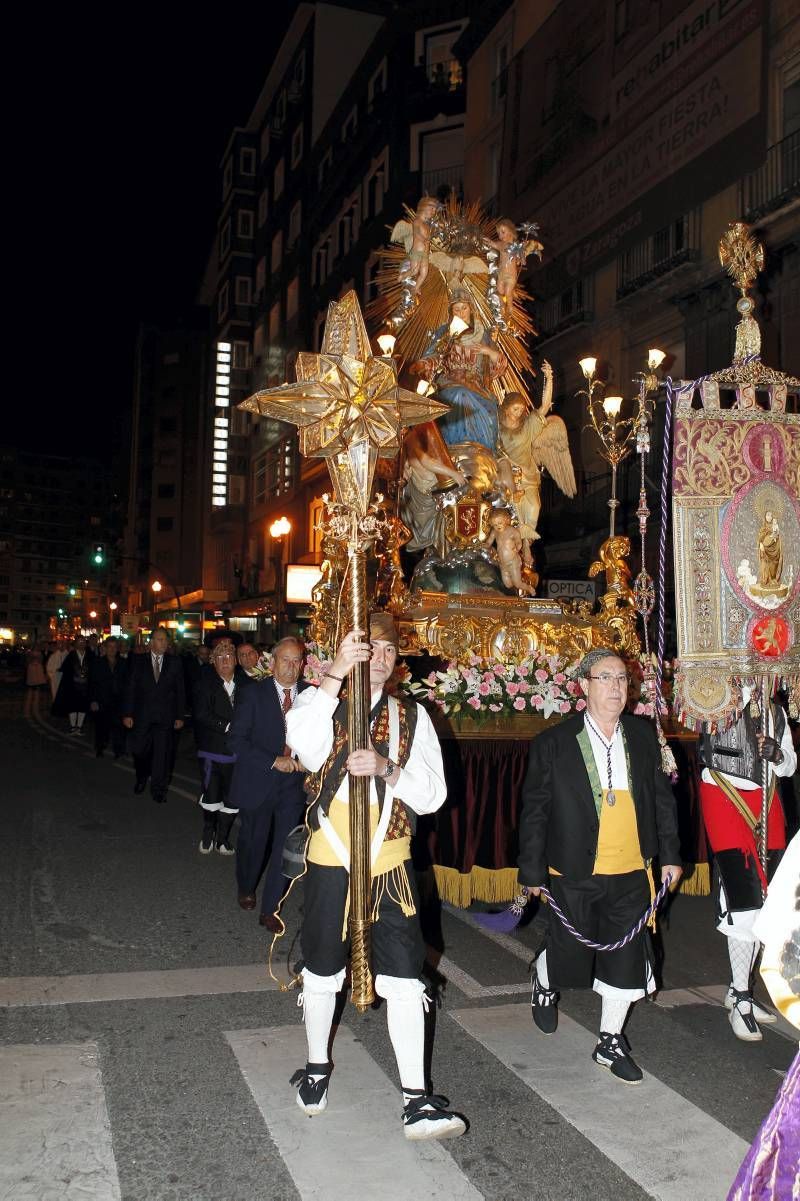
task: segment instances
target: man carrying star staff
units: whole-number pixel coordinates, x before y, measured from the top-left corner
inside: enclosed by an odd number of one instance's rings
[[[661,765],[658,743],[652,727],[642,719],[625,714],[628,678],[625,664],[612,649],[597,647],[584,656],[578,671],[586,700],[586,710],[534,738],[523,791],[520,830],[519,881],[536,896],[545,884],[571,923],[584,937],[604,946],[620,941],[637,924],[654,894],[651,863],[658,856],[663,884],[668,875],[674,888],[681,875],[675,799]],[[591,987],[602,999],[599,1039],[591,1058],[625,1084],[640,1083],[644,1074],[632,1058],[623,1027],[632,1003],[655,990],[646,929],[621,948],[599,952],[578,942],[551,910],[544,945],[535,961],[532,985],[533,1021],[545,1035],[556,1033],[558,995],[563,988]]]
[[[398,657],[398,635],[392,616],[375,612],[371,617],[368,643],[358,629],[346,634],[320,687],[301,693],[287,715],[287,741],[305,767],[315,774],[307,788],[313,800],[307,820],[311,829],[304,882],[302,1000],[308,1047],[308,1063],[291,1078],[298,1085],[297,1104],[308,1115],[320,1114],[326,1107],[332,1068],[329,1049],[336,997],[344,983],[347,954],[347,926],[349,903],[349,775],[370,777],[370,824],[372,879],[372,961],[376,994],[386,1000],[388,1031],[397,1062],[403,1096],[404,1137],[411,1140],[454,1138],[466,1131],[465,1120],[448,1110],[446,1097],[426,1095],[424,1061],[426,993],[419,977],[426,954],[419,921],[419,899],[411,860],[410,843],[417,816],[438,811],[446,797],[441,750],[429,717],[420,705],[387,695],[386,686]],[[369,660],[371,700],[369,749],[349,751],[347,731],[347,700],[339,699],[342,686],[355,665]]]

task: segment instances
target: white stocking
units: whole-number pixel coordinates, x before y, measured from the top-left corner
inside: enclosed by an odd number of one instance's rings
[[[77,724],[77,728],[81,729],[84,723],[85,717],[85,713],[76,713]]]
[[[328,1050],[337,994],[341,988],[344,978],[343,970],[335,976],[321,977],[303,968],[303,990],[298,1002],[303,1007],[308,1049],[308,1063],[323,1064],[328,1063]]]
[[[543,950],[536,959],[535,964],[535,970],[540,986],[549,991],[549,980],[546,955],[546,950]]]
[[[410,1099],[407,1090],[417,1093],[425,1091],[424,1058],[425,1030],[424,985],[417,979],[393,977],[379,974],[375,981],[375,992],[386,999],[388,1031],[395,1055],[402,1087],[407,1103]]]
[[[600,1028],[601,1033],[620,1034],[631,1003],[625,998],[603,995]]]
[[[751,992],[752,971],[760,948],[760,943],[728,937],[727,941],[731,972],[732,987],[739,992]]]

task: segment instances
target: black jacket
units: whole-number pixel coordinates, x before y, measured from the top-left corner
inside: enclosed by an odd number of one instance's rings
[[[236,709],[240,704],[245,690],[255,683],[238,664],[234,672],[234,687],[233,699],[229,698],[221,678],[214,668],[202,669],[193,702],[193,726],[198,750],[225,755],[233,754],[228,742],[227,733]]]
[[[121,716],[128,672],[128,662],[117,656],[113,672],[108,658],[105,656],[91,660],[89,670],[89,701],[98,705],[101,712],[116,716]]]
[[[185,715],[185,692],[183,671],[181,662],[176,656],[167,654],[163,656],[161,673],[157,684],[154,677],[150,651],[133,657],[123,700],[122,713],[124,717],[133,717],[134,730],[153,725],[172,728],[176,719],[183,720]]]
[[[519,882],[533,888],[546,883],[548,866],[572,880],[582,880],[592,876],[598,843],[599,823],[591,785],[577,737],[584,725],[583,716],[577,715],[543,732],[532,741],[525,783],[523,787],[520,823]],[[657,856],[663,865],[680,863],[676,805],[668,777],[661,771],[660,752],[655,734],[647,720],[623,714],[621,720],[629,756],[641,854],[646,861]]]
[[[273,678],[266,678],[254,687],[246,689],[236,710],[228,740],[237,758],[228,802],[232,808],[243,810],[256,808],[268,799],[293,804],[303,798],[304,773],[282,773],[273,767],[276,758],[283,755],[286,742],[286,727],[281,705]],[[310,686],[301,680],[298,684],[298,692]]]

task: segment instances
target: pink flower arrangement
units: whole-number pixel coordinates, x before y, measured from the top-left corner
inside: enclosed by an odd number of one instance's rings
[[[449,660],[444,670],[432,672],[422,681],[405,684],[406,691],[420,700],[432,701],[445,713],[469,712],[477,716],[502,713],[510,714],[533,711],[547,717],[569,713],[583,706],[580,687],[575,677],[576,665],[567,663],[559,657],[534,653],[518,664],[510,664],[495,660],[485,662],[473,656],[464,661]]]

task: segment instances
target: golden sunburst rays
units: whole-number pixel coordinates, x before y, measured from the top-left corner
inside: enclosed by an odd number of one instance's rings
[[[757,241],[746,224],[742,222],[731,222],[727,230],[718,243],[720,264],[725,268],[744,297],[754,283],[759,272],[764,269],[764,252],[763,245]]]
[[[531,357],[524,340],[535,333],[526,304],[531,298],[524,288],[517,286],[507,331],[494,324],[488,298],[488,264],[485,257],[486,243],[496,236],[496,219],[487,216],[478,202],[464,204],[451,196],[433,223],[428,274],[424,284],[415,298],[416,303],[397,330],[396,356],[402,365],[413,363],[422,357],[434,331],[449,321],[450,292],[456,288],[467,289],[480,320],[508,361],[508,370],[494,381],[493,388],[499,399],[508,391],[526,391],[525,375],[532,372]],[[406,246],[391,244],[383,248],[377,280],[379,296],[367,306],[367,316],[375,325],[384,324],[401,306],[403,290],[399,269],[407,256]],[[413,220],[414,212],[406,207],[406,218]]]
[[[398,452],[403,429],[432,419],[447,412],[447,405],[398,386],[396,366],[392,360],[372,355],[356,293],[352,292],[329,306],[321,354],[301,352],[296,360],[297,382],[259,391],[241,403],[239,407],[295,425],[299,430],[301,453],[307,457],[332,457],[344,451],[354,443],[366,440],[384,456],[391,457]]]

